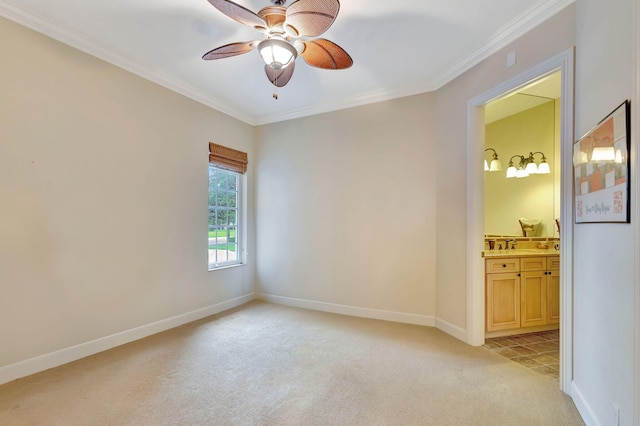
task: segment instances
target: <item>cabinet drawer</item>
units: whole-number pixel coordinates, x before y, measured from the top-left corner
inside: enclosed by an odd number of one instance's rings
[[[560,263],[559,256],[550,256],[548,257],[547,258],[547,270],[559,270],[560,268]]]
[[[486,273],[492,273],[515,272],[520,272],[520,258],[503,258],[501,259],[486,259]]]
[[[521,265],[521,271],[545,271],[547,268],[547,261],[546,257],[524,257],[520,259]]]

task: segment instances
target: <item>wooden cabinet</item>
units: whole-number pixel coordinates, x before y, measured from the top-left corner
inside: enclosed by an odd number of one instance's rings
[[[560,324],[560,284],[559,259],[555,266],[551,265],[547,274],[547,324]]]
[[[546,266],[547,262],[545,257],[521,258],[521,327],[527,327],[545,325],[547,320],[546,311],[547,293]]]
[[[535,257],[518,257],[486,259],[485,265],[486,271],[486,330],[490,332],[538,327],[538,328],[559,323],[559,256],[537,256]]]
[[[487,274],[486,287],[486,315],[487,319],[486,323],[487,331],[494,331],[511,329],[520,327],[520,302],[521,298],[520,289],[520,273],[498,273],[496,274]]]

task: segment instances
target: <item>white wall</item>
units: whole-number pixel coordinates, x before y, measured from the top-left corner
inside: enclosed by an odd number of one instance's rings
[[[354,314],[432,324],[435,311],[435,246],[436,164],[439,160],[435,154],[435,94],[424,94],[260,127],[257,132],[256,208],[258,267],[257,281],[260,291],[268,296],[279,296],[278,301]],[[398,318],[392,313],[403,313]]]
[[[613,404],[620,406],[620,425],[633,425],[634,381],[634,321],[634,292],[639,288],[634,276],[634,262],[637,257],[636,248],[638,212],[633,208],[631,224],[580,224],[574,226],[574,355],[574,389],[584,405],[583,412],[595,422],[605,425],[613,424]],[[637,107],[634,82],[636,75],[636,37],[635,0],[618,0],[611,2],[585,0],[577,2],[576,99],[576,138],[582,135],[626,99],[632,99],[632,110]],[[635,166],[631,172],[631,187],[635,189],[640,182]],[[637,137],[632,139],[632,153],[637,149]],[[632,122],[632,129],[636,130],[638,123]]]
[[[249,152],[250,169],[246,179],[253,183],[253,129],[247,125],[9,21],[0,18],[0,48],[4,58],[0,71],[0,365],[1,367],[206,307],[236,300],[253,293],[254,264],[215,272],[207,272],[207,172],[209,140],[241,149]],[[249,222],[249,243],[253,247],[254,223]]]
[[[445,177],[437,180],[437,235],[436,250],[438,254],[437,271],[437,317],[462,329],[467,329],[466,309],[467,305],[466,249],[467,245],[467,175],[463,171],[467,156],[467,105],[469,100],[530,69],[547,59],[572,47],[575,39],[575,9],[573,4],[437,91],[437,122],[438,158],[459,159],[461,173],[449,174],[449,161],[437,162],[437,175]],[[507,53],[516,51],[516,65],[510,68],[506,67]]]

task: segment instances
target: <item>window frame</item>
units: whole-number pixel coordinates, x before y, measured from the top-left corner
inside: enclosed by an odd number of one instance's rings
[[[209,249],[209,233],[212,229],[209,223],[209,215],[212,206],[208,204],[211,193],[211,188],[208,183],[207,200],[208,207],[207,212],[207,257],[208,271],[212,271],[232,267],[244,265],[245,263],[244,259],[245,231],[246,222],[244,214],[244,207],[245,201],[244,196],[246,181],[244,174],[221,166],[211,162],[210,161],[208,171],[208,182],[211,176],[211,169],[213,168],[225,173],[233,174],[236,178],[236,205],[235,207],[236,219],[234,227],[236,233],[235,237],[236,259],[229,261],[217,262],[217,259],[211,259],[211,253]],[[229,224],[227,223],[224,228],[229,230]],[[227,247],[227,254],[229,252]]]

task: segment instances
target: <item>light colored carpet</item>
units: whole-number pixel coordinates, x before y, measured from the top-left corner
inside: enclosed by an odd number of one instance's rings
[[[480,347],[471,347],[433,328],[343,316],[294,308],[255,301],[239,308],[162,333],[44,372],[0,386],[0,425],[13,425],[573,425],[583,424],[570,398],[560,392],[555,381]]]

